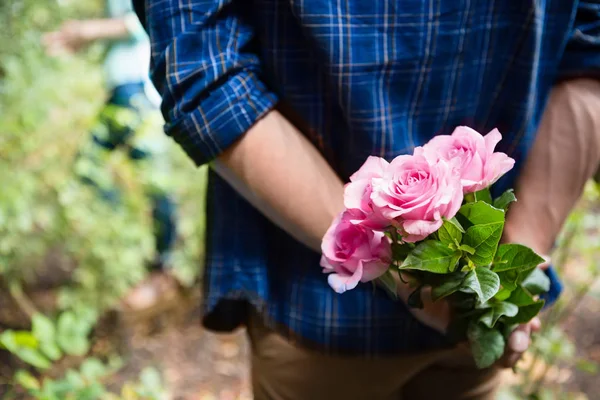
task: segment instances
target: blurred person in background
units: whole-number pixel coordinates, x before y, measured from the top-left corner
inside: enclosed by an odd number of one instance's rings
[[[529,345],[531,332],[539,328],[538,318],[517,328],[509,338],[506,355],[497,366],[479,371],[466,351],[453,347],[443,335],[451,315],[442,302],[426,304],[423,310],[410,309],[367,284],[340,295],[330,289],[319,265],[320,241],[335,216],[343,209],[343,184],[371,154],[391,159],[400,154],[409,154],[437,134],[449,134],[458,125],[468,125],[485,134],[496,127],[505,135],[497,149],[516,159],[516,167],[495,184],[495,196],[513,186],[519,200],[507,216],[504,241],[526,244],[540,254],[548,255],[563,223],[600,161],[600,1],[563,0],[474,2],[451,0],[431,1],[346,1],[146,0],[145,18],[152,44],[152,78],[162,96],[166,130],[198,165],[212,163],[208,189],[207,244],[203,321],[208,328],[224,331],[247,325],[252,351],[252,381],[255,399],[493,399],[500,380],[499,368],[513,366]],[[145,3],[136,0],[139,11]],[[400,287],[404,299],[407,287]]]
[[[48,54],[56,56],[73,53],[96,41],[108,41],[108,50],[104,61],[105,79],[109,97],[101,112],[88,140],[80,151],[75,162],[75,172],[82,181],[94,187],[102,198],[114,204],[119,203],[119,193],[107,168],[107,161],[116,150],[123,151],[140,172],[145,192],[151,200],[155,242],[155,257],[149,264],[150,276],[129,292],[123,300],[125,307],[134,310],[148,310],[177,288],[176,280],[168,272],[171,252],[175,242],[177,233],[175,204],[169,193],[169,163],[167,157],[167,142],[160,129],[149,129],[144,125],[156,110],[160,99],[148,78],[150,50],[148,37],[133,10],[130,0],[106,0],[106,18],[66,21],[57,31],[48,33],[42,38]]]

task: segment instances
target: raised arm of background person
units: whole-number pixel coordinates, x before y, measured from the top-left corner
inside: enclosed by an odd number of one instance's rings
[[[248,49],[254,33],[241,17],[246,11],[244,1],[195,1],[184,7],[176,0],[163,0],[161,7],[153,7],[151,1],[147,7],[146,22],[152,45],[152,78],[163,99],[162,109],[166,122],[166,132],[174,138],[198,165],[212,162],[214,169],[265,215],[303,243],[315,250],[320,250],[320,240],[334,217],[343,207],[343,184],[315,147],[275,108],[279,100],[261,79],[262,71],[259,58]]]

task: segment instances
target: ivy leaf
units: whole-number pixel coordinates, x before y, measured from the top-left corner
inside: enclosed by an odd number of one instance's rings
[[[507,302],[501,302],[497,303],[494,303],[490,309],[481,317],[480,317],[479,321],[488,327],[493,328],[500,317],[505,316],[509,317],[513,317],[517,315],[519,308],[517,305]]]
[[[460,245],[462,238],[462,232],[464,232],[457,221],[456,224],[450,220],[445,220],[441,227],[437,232],[438,237],[441,242],[447,245],[451,245],[453,244]]]
[[[471,323],[467,331],[467,335],[476,364],[478,368],[486,368],[492,366],[503,355],[505,347],[505,341],[501,332],[496,329],[491,329],[479,323]]]
[[[455,274],[447,275],[444,280],[441,284],[432,288],[431,296],[433,301],[436,301],[452,294],[459,290],[460,290],[465,277],[465,273],[457,273]]]
[[[421,243],[415,247],[403,262],[399,269],[405,269],[420,270],[438,274],[446,274],[454,269],[461,256],[461,252],[449,248],[441,242],[432,240],[428,240]]]
[[[522,271],[533,268],[544,262],[544,259],[535,253],[534,251],[527,247],[519,244],[503,244],[499,246],[493,261],[493,270],[496,272],[500,272],[515,269],[519,271]]]
[[[514,193],[513,189],[510,189],[506,191],[500,196],[493,201],[493,205],[495,208],[507,210],[510,203],[517,201],[516,197]]]
[[[549,291],[550,287],[550,280],[546,274],[539,268],[535,268],[521,283],[521,286],[527,290],[530,293],[534,295],[538,295]]]
[[[462,285],[463,288],[468,288],[478,295],[480,303],[484,303],[493,297],[498,291],[500,287],[500,279],[496,273],[485,267],[477,267],[466,275]]]

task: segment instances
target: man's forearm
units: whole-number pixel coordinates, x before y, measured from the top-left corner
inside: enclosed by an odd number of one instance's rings
[[[553,90],[549,103],[545,111],[535,142],[516,186],[517,203],[512,206],[508,216],[505,233],[508,240],[524,243],[543,255],[549,253],[558,234],[570,212],[581,195],[585,184],[595,173],[600,163],[600,82],[591,80],[581,79],[562,83]]]
[[[320,241],[334,218],[343,208],[343,183],[316,148],[278,111],[272,111],[251,128],[241,139],[228,149],[216,161],[213,168],[260,211],[297,239],[316,251],[320,251]]]

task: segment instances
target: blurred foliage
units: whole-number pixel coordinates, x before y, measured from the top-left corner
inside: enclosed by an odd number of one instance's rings
[[[78,370],[72,369],[67,370],[62,379],[52,379],[46,378],[41,380],[24,370],[18,371],[15,375],[15,380],[21,388],[25,389],[27,394],[37,399],[52,400],[160,400],[167,398],[166,390],[163,385],[161,376],[157,370],[149,367],[142,370],[138,382],[127,382],[118,393],[110,392],[104,382],[122,367],[122,361],[117,358],[112,359],[105,363],[95,358],[89,358],[84,360]],[[10,398],[14,395],[10,393],[5,398]]]
[[[39,262],[50,248],[58,246],[78,265],[73,276],[75,284],[63,291],[61,306],[83,306],[102,309],[114,303],[125,290],[145,275],[144,263],[152,257],[153,245],[149,204],[138,183],[138,172],[126,158],[116,153],[107,166],[107,173],[111,174],[122,190],[123,204],[115,207],[100,199],[93,190],[79,183],[72,174],[73,161],[83,142],[89,139],[89,131],[106,97],[99,65],[101,51],[92,47],[83,55],[55,59],[46,57],[40,44],[41,34],[58,26],[65,18],[97,15],[101,8],[101,1],[9,0],[0,4],[0,68],[3,78],[0,82],[0,183],[0,275],[5,283],[34,281]],[[172,185],[179,203],[181,227],[174,265],[179,276],[189,284],[197,276],[202,248],[204,171],[198,171],[176,146],[169,141],[172,163]],[[147,129],[162,129],[159,114],[150,119]]]
[[[534,336],[533,344],[526,358],[519,364],[517,384],[501,394],[500,400],[525,399],[540,400],[587,399],[583,393],[569,393],[566,389],[561,374],[570,370],[577,370],[584,373],[597,374],[600,366],[586,358],[587,354],[578,354],[576,346],[570,337],[562,330],[567,320],[588,296],[598,296],[593,290],[598,290],[600,282],[600,265],[597,258],[600,253],[600,184],[590,180],[579,204],[569,217],[558,239],[556,249],[552,257],[554,266],[558,267],[565,287],[564,293],[555,305],[542,314],[543,325],[540,333]]]
[[[119,301],[123,294],[147,274],[146,265],[154,255],[151,208],[139,181],[140,169],[116,151],[105,168],[121,191],[121,204],[116,206],[103,201],[92,188],[79,182],[73,173],[74,160],[83,143],[90,139],[89,133],[107,96],[100,64],[105,48],[102,43],[92,45],[81,54],[49,59],[40,44],[43,33],[56,29],[65,19],[101,16],[104,5],[102,0],[2,0],[0,7],[0,290],[8,290],[23,312],[33,318],[32,330],[6,330],[0,334],[0,346],[35,367],[45,369],[64,355],[84,355],[89,349],[89,335],[100,315]],[[198,170],[170,139],[167,143],[172,175],[170,181],[178,207],[179,233],[173,260],[174,273],[185,286],[193,284],[201,271],[203,247],[205,169]],[[70,267],[68,279],[59,283],[57,304],[50,316],[41,315],[26,295],[42,284],[47,255],[56,248]],[[42,382],[21,373],[21,385],[45,394],[42,398],[101,398],[89,393],[99,393],[93,379],[85,374],[85,362],[81,371],[70,371],[64,380]],[[153,398],[142,394],[141,384],[130,386],[121,397],[126,399]],[[144,129],[162,130],[161,114],[157,111],[146,123]],[[141,377],[142,381],[151,381],[149,372]]]

